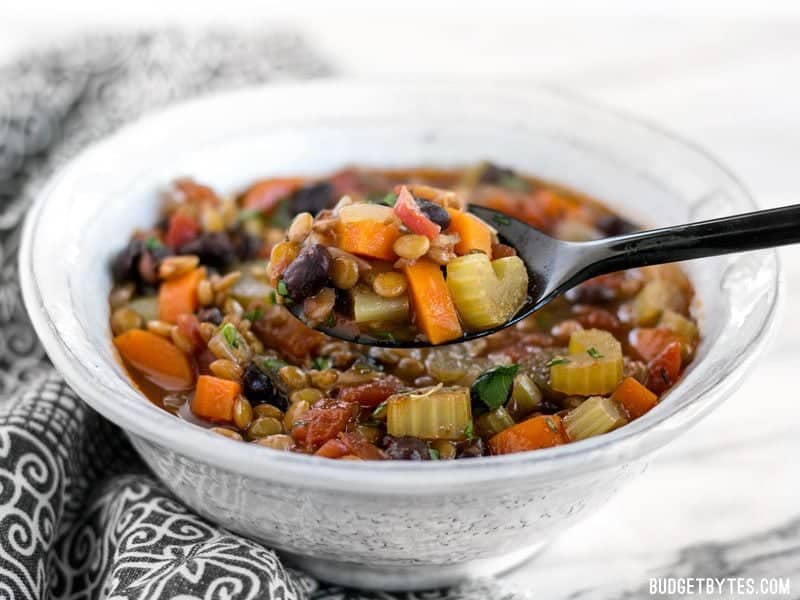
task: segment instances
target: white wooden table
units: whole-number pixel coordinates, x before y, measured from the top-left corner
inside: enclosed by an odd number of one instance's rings
[[[740,20],[610,19],[520,19],[501,16],[491,19],[394,18],[367,22],[351,18],[295,20],[294,24],[347,75],[362,77],[477,78],[518,82],[522,86],[539,80],[576,91],[653,119],[708,148],[737,173],[764,207],[800,202],[800,20],[785,18]],[[708,418],[658,455],[647,473],[587,521],[562,536],[533,563],[508,576],[507,581],[542,598],[645,598],[649,576],[790,576],[794,598],[800,597],[800,400],[796,389],[800,370],[800,319],[792,314],[800,299],[800,247],[780,251],[786,271],[786,311],[778,337],[740,390]],[[78,19],[44,21],[25,14],[0,19],[0,61],[22,48],[105,22],[127,27],[156,22],[157,10],[122,21],[107,14],[100,20],[89,2]],[[173,22],[183,21],[174,5],[169,14]],[[188,19],[195,25],[206,22],[195,14]],[[194,4],[181,2],[188,14]]]

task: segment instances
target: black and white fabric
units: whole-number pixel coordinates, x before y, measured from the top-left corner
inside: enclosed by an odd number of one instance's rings
[[[161,599],[170,598],[317,600],[510,600],[518,595],[492,582],[475,583],[461,589],[397,595],[359,592],[325,586],[303,574],[285,568],[272,550],[199,518],[168,493],[139,460],[121,431],[81,402],[49,364],[23,309],[17,276],[16,259],[21,223],[28,206],[50,174],[80,149],[150,109],[194,95],[262,82],[331,75],[333,70],[290,32],[273,32],[259,36],[218,33],[189,34],[175,31],[85,39],[27,56],[0,70],[0,600],[55,598]]]

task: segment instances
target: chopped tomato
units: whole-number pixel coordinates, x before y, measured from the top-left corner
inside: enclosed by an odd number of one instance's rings
[[[351,452],[347,444],[341,440],[337,439],[330,439],[323,444],[315,453],[316,456],[335,459],[340,458]]]
[[[166,244],[175,249],[180,247],[196,238],[200,231],[200,227],[196,221],[179,209],[170,218],[165,239]]]
[[[301,363],[313,353],[325,340],[325,335],[310,328],[287,313],[284,308],[277,306],[269,306],[265,311],[264,317],[256,321],[252,327],[255,334],[266,346],[277,350],[293,362]]]
[[[338,399],[345,402],[356,403],[363,407],[370,408],[376,407],[401,388],[403,384],[401,380],[393,376],[389,376],[370,382],[358,385],[342,388],[339,393]]]
[[[677,380],[680,374],[681,364],[681,345],[679,341],[672,341],[652,360],[648,364],[648,374],[647,387],[657,394],[661,394],[671,387]]]
[[[387,457],[379,448],[367,440],[358,432],[349,432],[340,434],[340,439],[348,449],[348,453],[364,460],[382,460]]]
[[[295,192],[301,185],[303,179],[297,178],[276,178],[259,181],[249,188],[245,194],[243,201],[243,207],[248,210],[256,210],[261,212],[266,215],[269,215],[283,199],[287,198]]]
[[[302,444],[311,449],[316,449],[329,440],[335,438],[339,433],[343,432],[349,420],[355,416],[358,408],[354,405],[340,405],[324,408],[313,408],[304,413],[292,429],[291,434],[296,443]]]
[[[441,226],[435,223],[424,214],[409,191],[406,186],[401,186],[398,195],[394,210],[397,216],[410,231],[417,234],[423,235],[432,240],[441,232]]]
[[[629,339],[631,346],[643,360],[650,361],[654,359],[666,349],[671,343],[676,342],[680,343],[681,339],[679,335],[667,328],[636,328],[630,332]]]
[[[205,347],[205,342],[199,330],[199,319],[195,314],[185,313],[177,317],[176,322],[178,329],[191,343],[193,348],[193,352],[197,352]]]

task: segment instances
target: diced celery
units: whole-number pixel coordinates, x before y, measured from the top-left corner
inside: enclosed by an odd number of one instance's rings
[[[697,339],[698,335],[698,331],[697,327],[691,320],[672,310],[665,309],[657,326],[667,328],[673,331],[686,340],[691,342]]]
[[[527,295],[528,281],[528,273],[522,260],[516,256],[507,257],[491,261],[484,253],[474,253],[459,257],[449,262],[447,266],[447,284],[456,307],[463,322],[468,329],[478,330],[503,324],[517,312],[524,302]]]
[[[476,419],[476,430],[479,435],[485,437],[490,437],[514,425],[515,421],[506,410],[505,408],[501,407],[493,411],[485,413]]]
[[[600,329],[577,330],[570,336],[569,347],[569,354],[575,356],[586,354],[595,358],[622,358],[622,352],[621,345],[611,333]]]
[[[529,415],[537,409],[541,403],[543,398],[542,392],[533,380],[526,373],[519,373],[515,378],[512,390],[511,398],[507,404],[506,407],[511,415],[519,419]]]
[[[439,388],[435,387],[425,391],[418,391],[411,393],[394,394],[387,400],[387,432],[393,436],[412,436],[424,439],[460,440],[466,437],[465,431],[472,427],[471,404],[468,389],[461,387]]]
[[[135,298],[129,302],[128,306],[142,317],[144,321],[157,320],[159,311],[158,308],[158,297],[154,295],[152,296],[142,296]]]
[[[353,302],[354,318],[357,323],[363,323],[379,321],[393,322],[409,320],[409,301],[407,295],[391,298],[384,298],[363,286],[359,286],[350,291]]]
[[[568,357],[560,360],[554,361],[550,368],[550,385],[555,390],[570,395],[579,395],[586,396],[611,393],[622,378],[623,360],[621,356],[617,358],[593,358],[587,354]]]
[[[609,398],[598,396],[594,396],[587,399],[580,405],[569,412],[563,419],[564,428],[570,440],[575,441],[606,433],[627,423],[627,419],[616,403]]]
[[[230,291],[231,295],[245,307],[252,302],[258,301],[269,303],[269,299],[275,290],[266,282],[253,276],[251,271],[254,266],[262,266],[266,263],[260,263],[256,261],[241,264],[238,269],[242,274],[240,278],[232,287]]]
[[[633,316],[635,324],[639,326],[652,326],[657,322],[664,310],[669,309],[676,311],[681,311],[687,302],[683,291],[679,285],[667,279],[656,279],[648,282],[639,292],[633,301]]]

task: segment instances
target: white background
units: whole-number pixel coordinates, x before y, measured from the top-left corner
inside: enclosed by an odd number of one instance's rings
[[[736,171],[764,207],[800,202],[800,20],[789,2],[667,3],[603,3],[609,14],[598,15],[595,3],[558,4],[565,14],[535,10],[512,3],[402,3],[405,13],[383,6],[381,15],[365,15],[364,7],[376,10],[374,3],[202,2],[15,2],[0,0],[0,61],[10,60],[21,51],[86,31],[173,26],[236,26],[265,30],[278,26],[296,28],[346,76],[395,78],[422,86],[427,78],[475,78],[490,86],[492,81],[541,82],[570,89],[652,119],[705,146]],[[800,405],[795,374],[800,358],[800,321],[792,313],[800,298],[800,249],[781,251],[789,275],[787,309],[779,336],[742,388],[724,406],[659,455],[646,475],[582,525],[566,533],[533,564],[510,576],[510,581],[549,597],[564,597],[581,590],[595,590],[585,596],[639,587],[650,575],[668,572],[675,564],[687,566],[687,550],[703,556],[711,543],[720,543],[729,561],[741,561],[740,575],[788,575],[789,565],[751,560],[769,551],[751,539],[800,518]],[[693,575],[718,575],[711,566]],[[798,538],[790,536],[785,543],[798,545]]]

